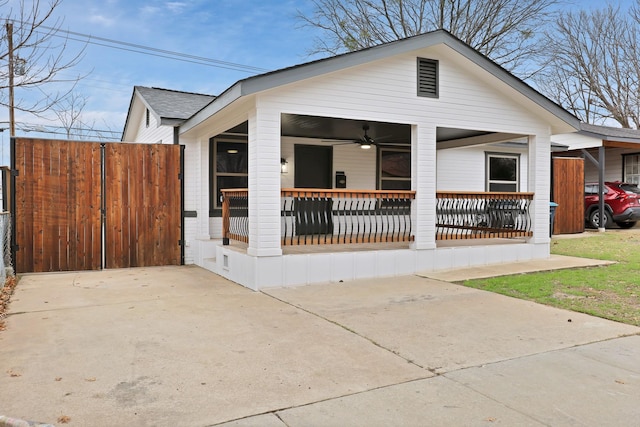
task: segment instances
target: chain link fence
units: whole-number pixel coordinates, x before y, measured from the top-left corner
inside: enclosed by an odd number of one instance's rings
[[[2,251],[0,255],[0,290],[4,287],[7,277],[14,275],[14,268],[11,253],[11,214],[8,212],[2,212],[0,215],[0,239]]]

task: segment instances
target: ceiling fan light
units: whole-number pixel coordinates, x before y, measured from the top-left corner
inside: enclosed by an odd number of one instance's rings
[[[371,144],[367,143],[362,143],[360,146],[361,149],[363,149],[367,150],[371,148]]]

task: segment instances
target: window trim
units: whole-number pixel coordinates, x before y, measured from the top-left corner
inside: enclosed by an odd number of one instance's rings
[[[638,164],[640,168],[640,153],[625,153],[623,154],[622,155],[622,176],[621,178],[623,182],[631,183],[635,183],[636,185],[640,185],[640,170],[638,174],[632,174],[633,176],[637,176],[638,178],[638,182],[634,182],[628,179],[627,178],[627,158],[631,157],[635,157],[634,156],[638,158]]]
[[[216,169],[217,161],[217,142],[243,143],[247,144],[247,156],[248,154],[248,137],[245,135],[238,135],[224,134],[209,138],[209,217],[221,217],[222,213],[222,206],[218,205],[217,194],[217,178],[219,175],[227,177],[248,177],[248,169],[246,173],[226,173],[218,174]]]
[[[491,183],[500,184],[511,184],[515,183],[516,188],[516,192],[521,192],[521,154],[517,153],[493,152],[485,152],[485,191],[490,193]],[[490,180],[490,158],[508,158],[516,160],[516,180],[514,181]]]
[[[399,147],[381,146],[377,146],[377,161],[376,163],[377,167],[376,176],[377,174],[376,185],[378,190],[380,190],[384,187],[382,185],[383,181],[405,181],[409,182],[409,188],[412,188],[411,157],[412,153],[411,151],[411,147]],[[410,161],[410,172],[408,178],[398,177],[382,177],[382,153],[386,151],[389,152],[402,152],[409,153]]]

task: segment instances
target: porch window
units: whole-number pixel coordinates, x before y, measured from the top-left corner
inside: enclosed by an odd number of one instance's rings
[[[508,192],[515,192],[519,191],[519,164],[520,162],[519,155],[511,154],[491,153],[487,153],[486,158],[486,185],[487,191]]]
[[[225,137],[217,137],[210,140],[210,160],[211,182],[212,196],[210,199],[210,211],[217,211],[221,210],[221,189],[236,188],[248,188],[248,147],[246,138],[240,139]]]
[[[379,163],[378,167],[379,175],[378,188],[382,190],[411,190],[411,155],[410,150],[383,147],[379,149]]]
[[[623,178],[624,182],[640,185],[640,154],[635,154],[631,155],[623,155]]]

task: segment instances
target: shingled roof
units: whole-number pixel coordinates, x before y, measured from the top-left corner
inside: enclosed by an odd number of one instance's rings
[[[605,140],[625,141],[634,142],[640,142],[640,130],[637,129],[621,128],[593,125],[584,123],[580,123],[580,133],[590,136]]]
[[[178,91],[153,87],[135,86],[134,90],[138,92],[151,109],[162,119],[169,119],[186,120],[192,116],[216,98],[215,96],[202,94]]]

